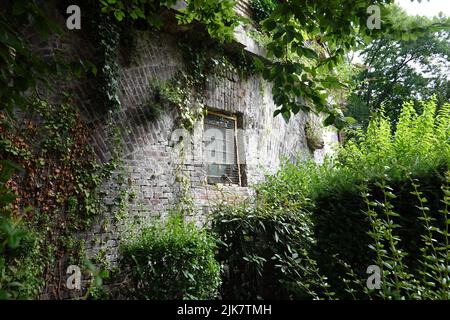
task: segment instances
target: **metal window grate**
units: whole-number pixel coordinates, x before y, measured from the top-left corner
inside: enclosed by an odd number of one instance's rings
[[[205,146],[207,170],[207,175],[208,183],[213,184],[217,183],[242,185],[241,172],[241,167],[239,161],[237,146],[237,120],[236,116],[228,116],[212,112],[208,112],[204,119],[205,141]]]

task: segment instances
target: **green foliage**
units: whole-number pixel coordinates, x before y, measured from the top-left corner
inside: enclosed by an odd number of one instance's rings
[[[113,16],[103,13],[102,12],[100,3],[96,0],[79,0],[79,4],[83,15],[83,29],[90,42],[94,44],[94,61],[95,65],[92,72],[95,77],[91,77],[93,91],[100,103],[98,104],[101,112],[120,109],[120,101],[118,97],[119,75],[119,53],[122,45],[129,45],[133,47],[129,30],[124,30]],[[71,3],[62,4],[64,10]]]
[[[181,215],[172,212],[165,224],[159,221],[149,226],[145,226],[138,234],[132,236],[121,248],[123,258],[121,262],[122,268],[129,271],[129,282],[126,289],[129,296],[140,299],[212,299],[217,297],[220,284],[220,267],[214,257],[216,246],[214,239],[204,230],[199,230],[193,223],[185,222]]]
[[[128,17],[133,20],[144,19],[150,26],[160,27],[163,22],[161,21],[160,14],[164,8],[169,8],[175,4],[176,0],[145,1],[132,0],[131,2],[117,0],[100,0],[99,2],[104,13],[111,13],[119,22]]]
[[[449,39],[450,35],[447,29],[436,33],[433,27],[428,27],[428,31],[414,40],[407,40],[397,39],[390,35],[386,35],[372,42],[362,51],[360,56],[364,65],[355,75],[356,87],[350,96],[346,113],[359,121],[365,128],[368,124],[370,114],[378,111],[383,105],[386,115],[396,123],[400,113],[403,101],[408,100],[414,100],[416,110],[420,111],[419,99],[429,99],[436,94],[437,106],[439,108],[450,99],[450,84],[447,76],[450,71],[450,64],[447,59],[450,53]],[[397,20],[410,20],[425,24],[438,23],[443,23],[450,20],[444,17],[430,19],[425,17],[402,17]],[[398,9],[397,15],[402,15],[403,11]]]
[[[187,0],[185,8],[179,10],[176,17],[179,24],[188,24],[198,21],[205,27],[211,37],[220,41],[232,41],[234,29],[239,23],[240,19],[234,10],[235,0]],[[124,21],[144,21],[150,26],[158,29],[162,27],[164,23],[162,16],[164,11],[171,8],[176,4],[176,0],[166,0],[148,1],[134,0],[130,1],[110,0],[100,0],[101,7],[103,12],[112,13],[119,22]]]
[[[150,86],[151,96],[148,102],[151,113],[156,115],[163,110],[164,105],[175,106],[179,112],[179,117],[178,121],[181,126],[188,130],[192,130],[196,121],[201,120],[204,114],[205,110],[203,103],[206,87],[210,77],[227,78],[231,74],[237,74],[240,76],[245,77],[253,72],[252,61],[242,52],[231,54],[219,43],[197,35],[189,34],[178,42],[178,46],[183,54],[186,70],[180,70],[173,77],[166,81],[159,81],[156,79],[150,79]],[[210,44],[213,48],[206,50],[202,48],[206,43]]]
[[[319,274],[317,264],[309,256],[308,252],[314,245],[310,213],[297,209],[286,209],[279,207],[260,207],[256,209],[244,207],[219,207],[215,212],[213,218],[213,231],[218,235],[220,242],[218,260],[225,265],[226,271],[223,275],[222,297],[226,299],[301,299],[317,296],[316,292],[328,294],[326,279]]]
[[[400,236],[403,226],[397,224],[401,217],[394,209],[404,212],[404,208],[394,205],[396,197],[395,190],[389,187],[385,181],[381,181],[378,185],[383,195],[383,201],[373,201],[369,199],[370,194],[363,193],[363,197],[367,205],[366,213],[369,218],[371,227],[368,233],[372,239],[372,244],[368,246],[373,250],[376,255],[374,261],[382,270],[382,284],[379,292],[364,291],[370,296],[378,296],[383,299],[417,299],[446,300],[450,299],[449,240],[449,192],[450,170],[442,187],[442,208],[437,211],[432,210],[433,204],[428,202],[428,197],[421,191],[416,179],[411,182],[412,189],[411,193],[415,198],[416,207],[421,213],[417,220],[421,228],[420,236],[421,242],[417,244],[420,251],[420,256],[414,256],[417,266],[407,261],[412,252],[404,249],[403,241],[409,241],[409,237]]]
[[[343,61],[344,54],[359,47],[362,43],[389,33],[396,38],[414,37],[425,34],[425,30],[437,30],[448,27],[448,23],[418,23],[406,19],[400,20],[393,13],[395,7],[387,5],[394,1],[390,0],[379,1],[377,5],[381,7],[381,14],[383,21],[381,30],[370,30],[367,26],[367,8],[374,3],[369,0],[348,1],[335,0],[318,2],[302,1],[288,1],[278,4],[274,11],[263,23],[263,31],[270,35],[271,41],[266,47],[268,51],[268,56],[274,62],[264,67],[263,76],[274,84],[273,95],[275,103],[279,108],[275,111],[275,115],[281,114],[286,119],[302,110],[308,112],[312,110],[328,114],[325,124],[335,124],[339,128],[343,127],[347,121],[340,111],[338,101],[328,101],[328,90],[345,89],[345,85],[335,71]]]
[[[408,102],[404,104],[400,119],[394,132],[389,119],[381,113],[373,118],[365,134],[361,132],[355,139],[349,141],[339,151],[336,157],[328,159],[320,167],[310,163],[289,164],[273,177],[269,177],[269,183],[261,185],[259,191],[268,194],[272,193],[274,187],[280,187],[281,191],[289,187],[298,199],[293,200],[303,201],[302,194],[309,199],[314,200],[332,190],[358,192],[358,186],[361,181],[372,181],[387,174],[394,181],[403,181],[408,174],[412,173],[418,175],[425,174],[449,165],[450,154],[449,150],[450,118],[450,109],[449,104],[444,105],[436,115],[436,104],[434,100],[422,103],[423,112],[420,116],[416,113],[412,103]],[[269,201],[279,201],[268,196]],[[295,184],[300,186],[295,190]],[[282,192],[275,192],[279,194],[284,196]]]
[[[71,100],[65,92],[60,97],[64,103],[53,105],[46,102],[41,93],[55,94],[48,78],[53,81],[66,80],[70,76],[80,77],[82,72],[97,75],[97,67],[88,61],[69,61],[56,49],[44,57],[32,51],[29,41],[46,41],[48,36],[62,33],[57,24],[46,16],[47,5],[38,1],[18,0],[0,4],[0,62],[1,106],[0,151],[2,159],[10,159],[24,166],[24,174],[14,175],[8,183],[17,195],[17,200],[11,208],[11,217],[2,217],[2,230],[0,238],[6,245],[6,255],[2,254],[0,289],[2,298],[35,298],[39,292],[53,285],[59,290],[62,283],[57,277],[55,261],[66,261],[67,256],[75,264],[82,262],[84,242],[76,239],[80,231],[84,231],[98,214],[102,205],[98,187],[119,165],[116,158],[119,154],[116,147],[112,146],[113,160],[104,164],[99,164],[87,139],[89,132],[80,120],[78,110],[72,106]],[[119,33],[115,20],[99,14],[99,6],[87,0],[81,2],[85,25],[91,32],[98,49],[96,56],[100,71],[93,87],[97,89],[101,103],[108,109],[117,111],[118,65],[117,61]],[[21,242],[19,251],[9,248],[4,237],[8,239],[17,233],[17,240],[22,238],[26,239]],[[37,34],[23,34],[24,26]],[[18,113],[22,124],[14,120]],[[65,10],[64,3],[58,3]]]
[[[317,183],[319,178],[317,174],[315,174],[317,171],[316,165],[312,162],[308,162],[302,163],[301,168],[297,165],[285,159],[282,168],[276,174],[267,176],[265,183],[256,186],[258,197],[258,199],[262,205],[270,207],[301,208],[309,203],[311,199],[309,198],[311,191],[310,187]],[[306,172],[311,172],[311,174],[306,174]]]
[[[98,76],[96,80],[98,85],[96,89],[104,104],[105,110],[115,110],[120,108],[120,101],[118,97],[119,77],[119,68],[118,59],[120,39],[120,30],[115,20],[107,15],[101,15],[97,14],[97,23],[96,27],[98,28],[95,33],[95,43],[97,43],[96,49],[100,58],[98,64],[100,67]]]
[[[167,82],[152,81],[151,89],[153,93],[153,102],[151,112],[156,113],[161,110],[164,104],[175,105],[179,112],[179,122],[182,127],[188,130],[192,130],[195,122],[202,119],[204,111],[204,107],[201,101],[201,98],[194,94],[195,86],[199,83],[191,76],[184,72],[179,72]]]
[[[29,142],[40,152],[37,156],[48,164],[62,167],[57,172],[69,169],[73,174],[65,177],[57,176],[48,176],[49,179],[55,178],[54,185],[58,181],[65,180],[72,183],[72,187],[65,187],[70,190],[55,190],[57,194],[61,193],[62,199],[57,200],[57,206],[66,202],[72,195],[71,205],[72,215],[66,218],[69,225],[75,230],[87,227],[98,214],[101,204],[100,197],[96,191],[104,180],[111,176],[112,171],[117,165],[115,158],[104,164],[99,164],[92,149],[87,143],[88,138],[85,129],[81,123],[77,109],[69,103],[54,105],[39,100],[34,103],[32,108],[41,120],[40,126],[33,137],[29,137]],[[57,210],[56,206],[52,209]]]
[[[286,219],[294,212],[300,220],[293,222],[293,229],[305,226],[301,234],[308,236],[306,243],[297,240],[298,246],[293,246],[288,237],[283,240],[281,246],[287,243],[309,264],[302,263],[309,275],[315,275],[305,281],[299,275],[297,288],[310,288],[302,292],[307,297],[319,298],[448,299],[448,183],[445,176],[450,167],[450,105],[444,105],[436,114],[436,102],[432,100],[422,103],[423,114],[416,114],[412,103],[405,103],[395,132],[392,128],[390,120],[382,114],[373,118],[366,133],[362,133],[339,150],[337,155],[321,165],[302,162],[298,164],[286,163],[279,172],[257,187],[258,205],[257,210],[249,209],[241,215],[227,213],[234,208],[220,209],[226,220],[216,219],[218,234],[225,243],[222,260],[231,266],[238,264],[243,265],[237,270],[245,270],[242,277],[255,279],[254,272],[238,257],[257,256],[263,271],[269,265],[267,261],[280,249],[272,243],[273,230],[266,231],[259,224],[258,211],[267,212],[266,216],[274,220],[280,215]],[[379,265],[383,272],[383,282],[381,291],[368,290],[365,284],[368,276],[365,271],[369,265]],[[248,281],[244,293],[237,291],[236,298],[247,294],[255,298],[263,291],[257,280]],[[274,274],[273,282],[284,281],[284,277],[272,271],[268,274]],[[237,279],[227,293],[233,297]],[[259,238],[262,242],[263,250],[257,246]],[[290,265],[289,270],[296,270],[295,265]],[[296,297],[285,293],[284,297]],[[306,217],[302,212],[310,212]]]
[[[12,209],[17,196],[5,185],[11,176],[16,170],[21,169],[15,164],[2,159],[0,164],[1,168],[0,173],[0,277],[0,299],[30,299],[36,297],[39,287],[42,283],[41,279],[43,271],[43,265],[38,264],[40,245],[36,234],[30,231],[19,217],[12,215]]]
[[[166,84],[156,80],[150,80],[149,91],[150,91],[150,95],[145,102],[145,105],[148,110],[147,111],[149,115],[150,115],[152,119],[158,119],[159,117],[163,112],[164,108],[163,103],[164,105],[164,101],[161,99],[163,95],[162,96],[163,86]]]
[[[277,6],[277,1],[275,0],[252,0],[250,4],[253,13],[253,17],[256,22],[259,23],[264,20],[267,19]]]
[[[237,15],[234,9],[235,5],[235,0],[187,0],[187,7],[177,15],[178,22],[181,24],[188,24],[197,21],[203,24],[211,37],[221,42],[231,42],[234,38],[234,29],[240,24],[240,19]]]
[[[3,118],[0,137],[1,144],[8,147],[0,151],[2,157],[21,164],[24,174],[13,175],[8,183],[14,190],[17,196],[17,202],[11,207],[16,225],[26,229],[36,240],[30,243],[30,247],[23,251],[27,253],[7,265],[22,264],[26,267],[24,276],[21,268],[15,267],[14,272],[19,277],[29,276],[22,286],[33,286],[34,290],[44,291],[46,285],[60,286],[61,282],[56,272],[56,262],[70,260],[70,264],[78,264],[84,260],[84,240],[79,240],[78,234],[90,227],[94,219],[98,217],[103,208],[99,188],[102,183],[111,176],[112,171],[118,168],[117,153],[109,162],[100,164],[88,142],[88,131],[81,120],[78,110],[68,102],[52,105],[43,100],[36,100],[28,107],[29,113],[22,116],[20,124],[12,119]],[[38,292],[34,291],[29,297],[35,297]],[[14,294],[11,298],[20,298],[21,296]],[[115,145],[110,148],[115,152]]]
[[[295,203],[305,204],[313,202],[325,195],[331,195],[331,189],[335,192],[349,192],[354,194],[359,192],[358,186],[361,182],[374,181],[387,174],[393,182],[399,183],[411,174],[419,176],[438,170],[442,173],[448,166],[450,162],[449,141],[450,129],[450,108],[448,104],[444,105],[436,115],[436,102],[432,100],[427,102],[422,102],[423,113],[419,116],[415,111],[412,103],[405,103],[395,133],[389,119],[382,114],[373,118],[365,134],[360,132],[356,138],[347,142],[345,146],[341,148],[335,157],[327,159],[323,165],[301,162],[297,165],[288,163],[276,175],[268,177],[268,182],[259,186],[258,190],[266,203],[280,205]]]
[[[90,299],[95,300],[103,299],[108,297],[108,294],[103,284],[104,283],[104,279],[108,279],[109,273],[107,270],[99,268],[89,260],[85,260],[85,267],[90,274],[91,279],[90,284],[86,293],[85,296]]]

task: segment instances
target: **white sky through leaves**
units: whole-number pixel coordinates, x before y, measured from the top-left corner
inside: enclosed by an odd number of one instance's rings
[[[396,3],[402,7],[410,15],[418,15],[430,17],[437,16],[439,12],[443,12],[445,16],[450,16],[450,0],[422,0],[420,4],[417,0],[412,1],[410,0],[396,0]]]

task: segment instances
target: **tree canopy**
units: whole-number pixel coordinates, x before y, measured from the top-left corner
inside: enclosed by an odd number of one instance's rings
[[[329,90],[344,86],[336,73],[336,67],[343,62],[344,54],[352,50],[356,50],[368,45],[374,39],[379,39],[389,35],[392,39],[415,40],[434,31],[438,31],[449,27],[448,21],[434,21],[423,19],[405,19],[405,12],[399,13],[398,9],[391,0],[377,1],[380,11],[380,29],[372,28],[367,22],[370,17],[368,8],[372,5],[373,1],[360,0],[354,1],[342,1],[338,0],[328,1],[288,1],[281,1],[268,18],[262,22],[264,31],[270,34],[271,41],[268,45],[269,56],[275,61],[264,73],[266,78],[274,83],[273,93],[275,102],[279,107],[275,114],[281,114],[287,119],[301,110],[328,113],[326,124],[334,124],[338,127],[342,127],[345,121],[337,105],[329,99]]]
[[[389,117],[394,120],[398,119],[402,104],[402,101],[411,100],[415,101],[416,107],[420,107],[419,100],[426,99],[436,96],[438,108],[448,101],[450,97],[450,34],[448,30],[444,30],[437,32],[431,28],[426,32],[419,36],[415,41],[400,39],[387,35],[370,43],[361,53],[362,62],[363,64],[354,79],[357,83],[356,87],[349,98],[347,113],[366,126],[370,114],[379,111],[382,106]],[[444,23],[450,19],[443,17],[437,17],[432,19],[417,16],[405,18],[421,23],[422,21],[429,25],[437,23]],[[398,15],[403,16],[404,12],[398,8]]]

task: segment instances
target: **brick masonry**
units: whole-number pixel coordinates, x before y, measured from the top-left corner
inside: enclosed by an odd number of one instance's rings
[[[276,108],[272,99],[271,86],[258,75],[242,78],[235,74],[228,74],[224,77],[211,76],[203,101],[208,108],[232,114],[242,115],[242,160],[246,165],[247,187],[231,186],[214,186],[206,184],[206,166],[203,141],[203,123],[199,120],[188,140],[192,152],[188,152],[184,158],[180,158],[180,144],[173,140],[178,114],[176,108],[166,107],[158,119],[153,119],[147,104],[151,79],[168,80],[178,71],[184,68],[182,56],[177,47],[177,36],[161,32],[140,32],[137,37],[137,45],[133,63],[129,65],[122,64],[120,68],[120,87],[119,94],[122,110],[116,124],[120,129],[125,147],[123,156],[127,183],[136,196],[131,199],[124,219],[117,221],[114,216],[117,209],[115,205],[120,189],[112,178],[103,185],[105,210],[98,222],[89,232],[80,236],[87,240],[86,254],[93,257],[101,253],[112,266],[117,262],[119,245],[125,230],[129,229],[130,222],[137,220],[148,220],[154,217],[163,219],[180,198],[180,186],[176,176],[182,174],[190,179],[190,191],[194,201],[195,210],[189,218],[201,225],[205,223],[209,211],[218,201],[239,202],[249,199],[250,204],[254,193],[251,186],[263,180],[266,173],[273,173],[279,168],[282,156],[291,160],[313,158],[320,162],[325,153],[332,151],[332,145],[337,142],[337,134],[332,128],[324,131],[325,148],[321,150],[312,151],[308,148],[305,132],[305,124],[312,116],[299,113],[288,124],[279,116],[274,118],[273,113]],[[84,117],[92,130],[92,144],[101,162],[110,159],[112,152],[108,147],[108,128],[106,117],[96,110],[96,99],[89,94],[90,81],[82,83],[73,81],[72,87],[82,108]],[[44,54],[53,48],[59,48],[71,56],[92,57],[92,46],[84,42],[82,33],[72,32],[61,38],[51,38],[45,46]],[[239,9],[247,12],[249,8],[245,6]],[[59,16],[58,20],[63,23],[65,17]]]
[[[140,217],[146,219],[150,217],[164,217],[177,201],[180,191],[180,186],[176,180],[177,168],[181,166],[178,173],[189,177],[191,192],[196,208],[192,218],[200,224],[204,223],[208,210],[218,201],[240,201],[253,195],[251,186],[263,180],[266,173],[274,173],[280,165],[281,158],[286,157],[294,162],[297,157],[304,159],[312,157],[319,161],[337,139],[335,132],[331,129],[324,134],[326,145],[324,149],[313,152],[308,148],[305,133],[305,123],[310,116],[299,114],[294,116],[288,124],[280,117],[273,117],[275,107],[271,94],[271,85],[258,76],[251,76],[246,79],[240,78],[235,74],[229,74],[225,77],[211,77],[203,103],[209,108],[231,114],[241,114],[243,122],[242,135],[243,148],[241,161],[245,161],[248,187],[231,186],[225,185],[219,187],[206,184],[206,163],[203,155],[204,147],[202,140],[203,123],[199,121],[188,139],[192,152],[187,152],[184,158],[180,159],[180,143],[176,143],[173,135],[176,128],[177,111],[168,107],[156,121],[148,115],[148,107],[145,103],[149,95],[150,79],[168,80],[178,70],[184,67],[181,54],[177,49],[175,36],[162,33],[141,32],[138,36],[137,56],[132,66],[121,66],[120,97],[123,111],[119,125],[124,128],[123,140],[125,144],[125,165],[131,186],[136,195],[129,209],[128,217]],[[97,126],[93,134],[93,143],[101,158],[107,158],[110,153],[105,147],[106,134],[104,126]],[[119,235],[112,230],[106,238],[113,241],[106,242],[107,250],[118,245]],[[107,256],[112,263],[117,259],[115,248]],[[94,254],[100,246],[94,246],[87,249]],[[114,186],[108,185],[109,191],[114,190]]]

